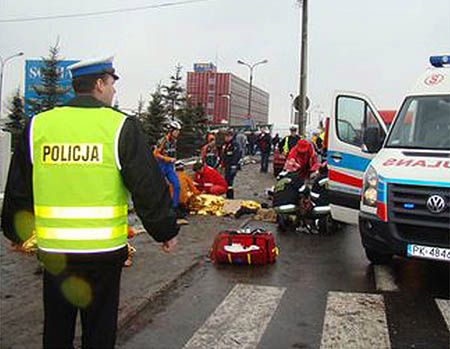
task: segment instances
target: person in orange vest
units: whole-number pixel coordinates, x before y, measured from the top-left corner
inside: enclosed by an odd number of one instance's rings
[[[198,162],[192,167],[195,172],[194,179],[195,183],[201,192],[214,195],[221,195],[227,193],[227,183],[217,170],[207,165]]]
[[[175,164],[175,168],[178,178],[180,185],[179,207],[186,210],[189,201],[192,196],[200,195],[201,191],[195,186],[194,181],[184,170],[185,166],[184,161],[178,160]],[[171,192],[173,189],[171,186]]]

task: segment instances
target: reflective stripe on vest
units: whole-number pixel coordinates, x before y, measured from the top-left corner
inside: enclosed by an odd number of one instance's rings
[[[30,131],[30,141],[33,163],[33,190],[36,234],[38,248],[45,251],[66,253],[92,253],[113,251],[126,246],[128,229],[127,221],[128,193],[122,180],[118,158],[118,143],[120,132],[126,116],[110,108],[58,107],[37,115],[33,119]]]
[[[288,155],[289,151],[289,138],[287,137],[286,136],[283,148],[283,151],[285,155]]]
[[[122,205],[123,206],[101,207],[61,207],[39,206],[35,206],[35,216],[43,218],[68,219],[106,219],[115,218],[127,215],[128,210],[128,206]]]
[[[122,234],[127,233],[128,228],[126,224],[118,227],[112,228],[59,228],[37,227],[36,232],[37,238],[43,239],[72,240],[107,240],[119,238]]]

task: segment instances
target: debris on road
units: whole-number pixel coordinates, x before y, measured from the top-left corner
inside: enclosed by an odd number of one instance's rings
[[[236,216],[237,218],[244,214],[253,214],[257,212],[257,210],[261,208],[261,204],[255,201],[247,200],[238,200],[224,199],[223,197],[206,194],[202,194],[195,197],[191,200],[189,209],[191,214],[202,215],[225,216]]]
[[[262,208],[258,210],[256,214],[253,218],[254,220],[268,222],[272,223],[276,223],[277,221],[277,215],[274,209]]]

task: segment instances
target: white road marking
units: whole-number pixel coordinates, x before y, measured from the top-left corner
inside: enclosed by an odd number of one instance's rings
[[[394,277],[392,273],[392,269],[390,267],[382,265],[375,265],[374,267],[375,279],[376,289],[382,291],[397,291],[399,290],[394,280]]]
[[[213,313],[186,344],[183,349],[206,348],[210,349],[214,348],[221,349],[244,348],[249,349],[256,348],[273,315],[276,310],[286,288],[237,284]]]
[[[387,349],[391,347],[383,297],[382,295],[358,293],[329,292],[328,297],[322,335],[321,349],[349,349],[353,348],[358,349],[380,348]]]
[[[450,332],[450,300],[444,299],[435,299],[436,302],[446,322],[447,326]]]

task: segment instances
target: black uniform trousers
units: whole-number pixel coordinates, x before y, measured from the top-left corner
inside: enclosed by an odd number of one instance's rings
[[[234,181],[235,177],[237,173],[237,166],[226,166],[225,169],[225,179],[228,185],[226,196],[227,199],[234,199],[234,187],[233,189]]]
[[[44,325],[43,348],[74,348],[73,344],[77,314],[80,310],[82,329],[82,348],[114,348],[116,338],[117,320],[122,264],[114,263],[110,265],[85,265],[70,266],[56,276],[45,269],[43,276],[44,285],[43,289],[44,307]],[[79,306],[89,300],[88,304]]]
[[[230,167],[225,167],[225,179],[227,183],[229,188],[232,187],[233,187],[235,176],[236,178],[237,170],[237,166],[234,166],[233,169],[230,165]]]
[[[267,173],[268,171],[268,166],[269,162],[270,152],[262,151],[261,154],[261,166],[260,171],[264,173]]]

